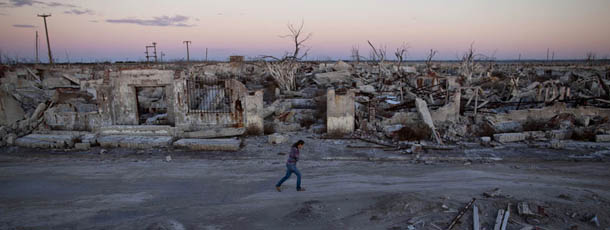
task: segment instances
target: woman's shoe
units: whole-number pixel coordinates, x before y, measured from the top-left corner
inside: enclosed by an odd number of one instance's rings
[[[276,190],[279,192],[281,192],[281,187],[280,186],[276,186]]]
[[[306,191],[305,188],[297,188],[297,191]]]

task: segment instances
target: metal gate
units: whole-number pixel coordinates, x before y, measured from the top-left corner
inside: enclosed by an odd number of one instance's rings
[[[232,100],[231,97],[231,90],[226,88],[224,81],[211,78],[195,78],[187,80],[187,89],[189,113],[231,113]]]

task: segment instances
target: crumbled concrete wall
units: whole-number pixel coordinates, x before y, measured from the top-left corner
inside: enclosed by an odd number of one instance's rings
[[[101,117],[99,113],[95,112],[86,113],[72,112],[67,112],[59,111],[58,107],[47,109],[44,114],[44,119],[47,126],[53,130],[61,130],[84,131],[93,131],[98,129],[101,125]]]
[[[493,117],[498,121],[512,121],[525,122],[529,120],[538,120],[547,121],[557,115],[561,113],[567,113],[575,115],[577,117],[592,116],[610,117],[610,109],[600,108],[595,107],[585,106],[574,108],[569,108],[563,103],[557,103],[552,106],[548,106],[540,109],[514,110],[507,112],[509,113],[498,114]]]
[[[155,86],[172,87],[175,72],[171,70],[161,70],[147,69],[145,70],[133,70],[121,71],[118,78],[112,79],[112,84],[114,88],[114,100],[112,100],[112,104],[114,115],[114,124],[121,125],[139,125],[138,114],[138,108],[136,91],[136,87],[148,87]],[[167,96],[167,101],[173,101],[172,93]],[[168,111],[173,110],[169,108],[172,107],[173,103],[168,103],[168,107]]]
[[[264,91],[260,90],[253,93],[253,95],[246,95],[246,125],[248,133],[252,135],[258,135],[263,134],[264,129],[263,116],[262,118],[263,112],[263,92]]]
[[[0,89],[0,125],[9,125],[15,122],[24,118],[25,114],[24,110],[21,108],[20,103],[7,93]]]
[[[355,92],[349,89],[345,95],[336,95],[334,89],[329,89],[327,92],[327,134],[334,136],[338,136],[349,135],[354,131],[355,121],[354,114],[355,116]]]
[[[190,113],[188,107],[188,100],[186,84],[187,80],[186,76],[174,81],[173,89],[174,93],[175,101],[174,111],[176,128],[183,131],[195,131],[211,127],[243,127],[245,122],[244,110],[247,91],[246,87],[240,82],[233,79],[225,81],[225,87],[231,89],[231,113],[204,113],[198,112],[194,113]]]
[[[459,118],[460,106],[461,94],[458,89],[455,94],[451,97],[449,103],[448,103],[441,107],[436,110],[430,111],[432,118],[435,122],[454,121],[455,121]]]

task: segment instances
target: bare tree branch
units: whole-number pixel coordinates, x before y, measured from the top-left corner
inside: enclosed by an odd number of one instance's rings
[[[286,38],[290,38],[294,43],[294,52],[290,55],[286,55],[283,59],[291,59],[300,60],[307,56],[309,49],[303,44],[307,41],[312,37],[312,33],[306,34],[304,38],[302,37],[303,33],[304,21],[301,21],[301,23],[297,28],[292,24],[288,24],[287,26],[291,34],[281,36],[279,37]],[[300,52],[305,48],[306,48],[304,52]]]

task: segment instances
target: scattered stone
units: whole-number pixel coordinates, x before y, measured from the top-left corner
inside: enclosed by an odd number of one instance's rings
[[[103,155],[107,153],[109,151],[105,149],[101,149],[99,153],[101,155]]]
[[[89,150],[91,148],[91,144],[89,143],[76,143],[74,146],[75,149],[78,150]]]
[[[530,210],[528,203],[526,202],[519,202],[517,206],[517,210],[519,215],[528,216],[536,215]]]
[[[550,142],[550,148],[553,149],[564,149],[565,146],[563,142],[554,140]]]
[[[268,143],[271,144],[281,144],[287,141],[288,141],[288,137],[285,136],[277,133],[273,134],[268,136]]]
[[[419,144],[413,144],[412,146],[411,144],[410,151],[412,153],[420,153],[424,152],[424,150],[423,145]]]
[[[559,198],[566,200],[572,200],[572,196],[568,194],[562,194],[558,195],[558,199]]]
[[[9,133],[6,137],[6,144],[10,146],[16,145],[15,144],[15,143],[17,139],[17,135],[13,133]]]
[[[172,161],[172,159],[171,155],[167,155],[165,159],[166,162],[168,162]]]
[[[595,141],[598,142],[610,142],[610,134],[602,134],[600,135],[596,135],[595,137]]]
[[[526,140],[526,136],[527,137],[524,133],[502,133],[500,134],[495,134],[493,135],[494,139],[495,140],[502,143],[517,142]]]
[[[501,193],[501,190],[498,188],[496,188],[490,191],[486,192],[483,193],[484,196],[489,198],[500,197]]]
[[[492,142],[491,141],[491,137],[485,136],[483,137],[481,137],[481,142],[486,143]]]

